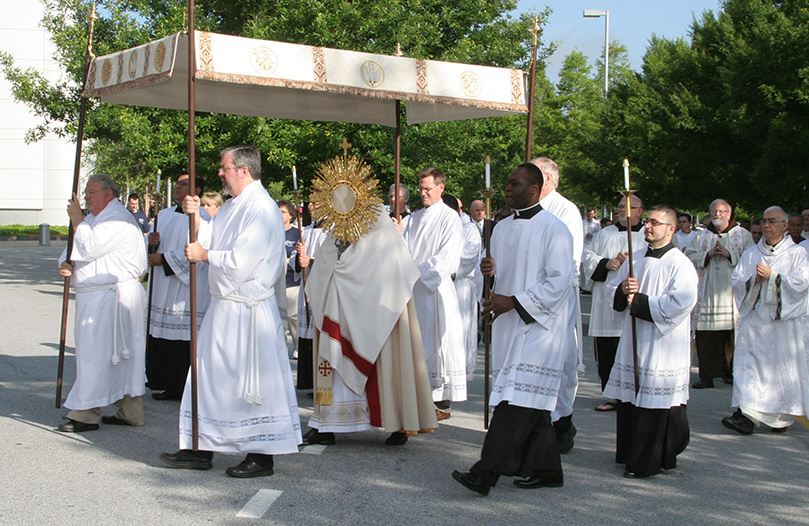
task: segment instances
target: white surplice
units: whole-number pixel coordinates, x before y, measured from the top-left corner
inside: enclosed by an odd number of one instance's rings
[[[454,286],[457,294],[463,329],[464,344],[466,353],[466,369],[467,379],[470,379],[476,368],[478,349],[478,322],[480,314],[479,303],[482,294],[483,280],[479,268],[482,239],[476,223],[469,221],[463,224],[464,245],[459,267],[455,274]]]
[[[572,248],[572,237],[564,224],[547,211],[542,210],[529,219],[516,219],[511,216],[499,222],[494,230],[491,242],[492,257],[495,263],[495,294],[513,296],[533,321],[526,324],[516,308],[497,317],[492,324],[492,359],[493,381],[489,405],[494,408],[502,401],[508,401],[510,405],[549,411],[556,409],[565,361],[575,350],[575,301],[571,285],[574,272],[570,259]]]
[[[463,248],[463,232],[460,218],[456,212],[440,201],[429,207],[418,210],[407,217],[406,225],[403,230],[403,237],[420,272],[420,278],[414,286],[413,295],[418,313],[418,317],[434,400],[465,401],[467,396],[466,381],[466,351],[464,346],[461,319],[457,296],[451,276],[458,269]]]
[[[744,252],[732,275],[734,298],[739,309],[741,320],[737,338],[733,365],[734,379],[732,406],[741,408],[746,415],[773,427],[784,427],[791,424],[795,416],[805,415],[809,402],[809,363],[806,352],[806,336],[809,308],[809,258],[806,251],[787,235],[774,247],[770,247],[764,238]],[[771,279],[755,285],[756,266],[759,262],[771,268]]]
[[[313,328],[311,308],[307,309],[306,295],[303,289],[304,285],[302,273],[296,273],[295,277],[301,281],[297,307],[298,311],[297,322],[297,338],[313,339]],[[314,227],[314,223],[307,226],[302,230],[301,239],[305,246],[304,253],[315,261],[318,250],[326,235],[322,228],[318,227]],[[311,264],[306,270],[308,278],[312,270]]]
[[[553,412],[552,419],[554,421],[572,414],[574,402],[578,387],[578,372],[584,373],[585,369],[583,358],[583,334],[580,303],[579,298],[579,281],[578,270],[580,266],[583,248],[583,225],[580,213],[576,205],[554,190],[539,201],[541,206],[565,224],[571,234],[573,241],[572,263],[574,267],[572,288],[576,306],[575,322],[576,326],[576,347],[573,349],[574,353],[566,359],[564,370],[563,387],[559,395],[557,409]]]
[[[71,257],[74,267],[71,283],[76,290],[75,336],[77,377],[64,406],[75,411],[104,407],[121,399],[126,395],[134,397],[143,395],[145,391],[145,379],[146,293],[138,278],[147,270],[146,252],[142,233],[131,213],[117,200],[113,200],[97,215],[88,215],[75,231]],[[65,261],[66,249],[58,260],[60,264]]]
[[[616,277],[618,273],[628,262],[623,263],[618,270],[608,272],[605,281],[593,281],[592,276],[601,261],[615,258],[619,253],[627,251],[627,235],[626,230],[620,230],[613,224],[596,233],[591,242],[585,246],[582,259],[583,276],[586,281],[586,288],[592,292],[592,304],[588,335],[592,337],[621,337],[621,325],[615,321],[612,311],[612,296],[607,296],[606,285]],[[641,250],[645,251],[647,245],[642,231],[632,232],[632,251]]]
[[[177,205],[163,210],[158,214],[157,223],[160,238],[157,253],[162,254],[174,274],[166,275],[162,265],[154,268],[151,297],[152,301],[149,332],[152,337],[170,340],[190,341],[190,264],[185,256],[184,250],[188,240],[189,217],[178,211]],[[197,329],[200,328],[210,301],[210,294],[208,282],[208,265],[204,263],[196,263],[196,272]],[[212,219],[202,208],[200,214],[202,221],[207,223]]]
[[[209,281],[212,298],[198,337],[199,449],[231,453],[285,454],[298,452],[297,445],[302,442],[296,397],[277,300],[285,300],[285,272],[284,231],[280,210],[259,181],[253,181],[237,196],[225,202],[212,221],[210,230],[200,228],[199,240],[209,251]],[[191,398],[190,374],[183,395],[180,416],[180,448],[190,449],[192,445]]]
[[[647,409],[666,409],[688,403],[689,395],[690,363],[690,314],[697,300],[698,276],[688,257],[674,247],[659,258],[644,256],[646,249],[633,253],[635,277],[638,281],[639,293],[647,296],[652,322],[639,318],[635,319],[639,378],[639,393],[635,394],[634,368],[631,315],[629,307],[621,312],[612,311],[623,328],[614,364],[603,395]],[[628,274],[628,265],[623,265],[616,277],[607,284],[606,291],[609,298],[614,298],[616,290]]]

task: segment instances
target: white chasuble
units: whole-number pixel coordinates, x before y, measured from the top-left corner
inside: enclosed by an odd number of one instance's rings
[[[592,337],[621,337],[621,326],[616,321],[612,313],[612,298],[606,290],[606,285],[616,277],[621,269],[628,265],[628,261],[624,262],[618,270],[608,272],[604,281],[593,281],[592,277],[603,259],[609,260],[628,250],[626,230],[619,230],[614,224],[597,232],[590,243],[584,247],[582,259],[582,267],[586,288],[592,292],[592,304],[588,335]],[[632,250],[645,250],[647,245],[642,231],[632,232]]]
[[[197,352],[198,364],[199,449],[231,453],[285,454],[297,452],[302,441],[296,396],[286,348],[281,317],[276,298],[285,298],[283,279],[286,265],[283,222],[277,205],[258,181],[254,181],[237,196],[225,202],[213,219],[210,231],[200,228],[199,239],[209,250],[209,282],[212,298],[198,337]],[[189,375],[184,392],[180,414],[180,448],[192,448],[191,383]]]
[[[706,229],[693,238],[685,251],[698,271],[699,279],[699,295],[692,321],[693,330],[706,331],[732,330],[738,328],[738,313],[734,304],[731,283],[731,275],[743,252],[752,245],[752,238],[749,232],[739,226],[735,226],[726,233],[718,234]],[[708,253],[717,243],[729,252],[731,258],[706,259]]]
[[[564,224],[547,211],[542,210],[530,219],[516,219],[512,216],[498,223],[491,239],[492,256],[495,263],[495,286],[494,293],[514,297],[530,318],[530,324],[524,321],[516,308],[497,317],[492,324],[492,362],[493,380],[489,405],[494,408],[502,401],[508,401],[511,405],[542,410],[553,411],[556,407],[566,358],[575,352],[575,300],[571,286],[574,269],[569,257],[572,252],[572,237]]]
[[[127,396],[142,396],[145,390],[146,293],[138,278],[147,270],[145,245],[142,232],[129,211],[118,200],[113,200],[97,215],[88,215],[76,230],[71,258],[75,268],[70,282],[75,288],[76,307],[74,336],[76,347],[77,378],[65,402],[65,408],[83,410],[104,407]],[[59,259],[60,264],[65,261],[66,249]]]
[[[323,432],[349,432],[381,427],[390,432],[404,431],[412,435],[433,430],[437,425],[412,292],[414,283],[419,279],[419,272],[394,225],[384,211],[380,211],[376,221],[369,232],[340,253],[332,236],[326,235],[306,287],[315,324],[313,348],[317,352],[315,381],[316,405],[309,425]]]
[[[177,205],[163,210],[158,214],[157,223],[160,240],[157,251],[164,259],[174,274],[167,275],[162,265],[153,268],[152,299],[149,332],[151,336],[168,340],[190,340],[190,264],[185,256],[184,250],[188,240],[189,216],[177,211]],[[196,263],[196,280],[197,328],[199,329],[210,301],[210,294],[208,282],[208,265],[204,263]],[[207,223],[212,219],[204,210],[200,209],[201,220]]]
[[[652,321],[635,318],[639,379],[639,390],[636,396],[635,389],[632,331],[632,319],[629,308],[614,314],[621,324],[622,332],[614,364],[604,393],[606,397],[615,398],[646,409],[666,409],[688,403],[689,395],[690,363],[691,348],[690,313],[696,303],[698,280],[697,272],[687,257],[680,251],[673,247],[660,258],[644,257],[645,249],[633,253],[635,276],[638,281],[640,293],[648,297],[648,304]],[[607,295],[613,299],[616,291],[628,274],[628,266],[623,265],[617,277],[608,284]]]
[[[806,251],[786,236],[774,248],[767,245],[764,238],[744,252],[732,275],[733,291],[741,316],[734,357],[734,378],[732,406],[761,413],[761,415],[750,415],[769,425],[779,421],[778,415],[805,416],[809,401],[809,361],[806,344],[809,283],[809,261]],[[756,284],[756,266],[760,262],[771,269],[770,279]]]
[[[440,201],[428,208],[418,210],[409,216],[403,237],[419,270],[420,276],[413,289],[413,298],[416,304],[423,345],[435,401],[447,400],[456,401],[466,401],[466,352],[463,339],[463,330],[457,296],[451,277],[458,269],[463,248],[463,235],[461,222],[457,213]]]

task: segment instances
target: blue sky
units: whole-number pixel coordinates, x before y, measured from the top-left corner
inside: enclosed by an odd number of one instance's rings
[[[541,11],[547,5],[553,10],[542,36],[544,42],[557,41],[558,49],[548,60],[548,75],[553,82],[565,56],[576,48],[590,58],[591,65],[601,55],[604,41],[604,18],[583,18],[584,9],[610,10],[610,41],[618,41],[628,49],[632,69],[639,70],[649,41],[653,34],[670,38],[687,37],[693,18],[699,19],[705,10],[719,12],[720,0],[519,0],[518,11],[523,12],[530,10]]]

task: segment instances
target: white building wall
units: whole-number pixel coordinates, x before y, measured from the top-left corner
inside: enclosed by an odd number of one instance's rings
[[[35,225],[42,223],[54,225],[67,225],[66,205],[71,193],[76,144],[69,140],[50,135],[34,143],[26,144],[24,139],[27,131],[41,123],[41,119],[33,115],[29,107],[13,99],[9,83],[0,74],[0,185],[0,225],[16,224]],[[33,68],[42,73],[51,81],[61,78],[62,71],[53,59],[54,47],[47,32],[39,26],[45,10],[42,0],[1,0],[0,5],[0,48],[14,57],[15,65],[23,69]]]

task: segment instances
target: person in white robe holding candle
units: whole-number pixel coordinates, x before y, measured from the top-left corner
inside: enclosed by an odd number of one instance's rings
[[[219,174],[225,192],[232,196],[219,210],[208,230],[202,222],[197,241],[186,246],[188,261],[208,263],[211,301],[197,340],[199,451],[193,451],[190,374],[183,396],[180,413],[180,452],[161,454],[161,458],[168,466],[190,469],[211,469],[213,451],[247,454],[240,464],[226,469],[228,476],[243,478],[273,475],[274,455],[296,453],[302,440],[296,395],[282,327],[283,315],[278,304],[285,305],[285,273],[286,263],[283,222],[279,208],[261,184],[261,155],[251,147],[231,147],[222,151]],[[187,196],[183,207],[187,214],[198,215],[199,197]]]
[[[649,210],[644,230],[647,247],[633,253],[634,277],[629,277],[629,264],[622,265],[617,277],[607,285],[607,296],[613,299],[613,309],[622,329],[617,353],[604,394],[618,400],[616,462],[625,465],[624,476],[628,478],[644,478],[676,467],[676,458],[685,448],[690,440],[686,409],[689,393],[690,363],[690,313],[696,303],[698,276],[690,260],[671,242],[677,227],[677,212],[667,205],[658,205]],[[635,324],[638,382],[636,388],[632,320]]]
[[[803,247],[796,245],[787,233],[787,215],[780,207],[772,206],[765,211],[762,223],[763,239],[743,253],[731,276],[734,297],[741,316],[733,365],[734,379],[732,406],[737,408],[733,415],[722,419],[723,426],[743,434],[752,434],[754,427],[762,423],[770,427],[773,432],[784,432],[794,421],[796,416],[805,416],[809,402],[809,361],[806,356],[805,331],[809,309],[809,259]]]
[[[573,240],[566,226],[538,203],[543,182],[541,170],[528,162],[511,171],[505,190],[506,203],[515,210],[515,214],[498,223],[491,239],[491,258],[484,258],[481,263],[482,274],[495,277],[493,294],[483,302],[484,315],[492,318],[492,361],[493,379],[490,402],[494,412],[481,452],[480,460],[467,472],[453,471],[452,477],[468,489],[486,496],[501,476],[520,476],[513,484],[522,489],[562,486],[564,482],[559,449],[550,414],[557,406],[565,361],[575,347],[575,301],[572,284],[575,270],[571,260]]]

